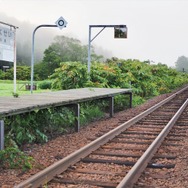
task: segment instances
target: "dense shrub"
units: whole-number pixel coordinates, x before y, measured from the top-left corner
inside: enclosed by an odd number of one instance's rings
[[[138,96],[145,98],[156,96],[160,94],[168,92],[173,89],[183,85],[183,84],[188,83],[188,74],[177,72],[175,69],[169,68],[165,65],[161,64],[155,65],[151,65],[147,62],[141,62],[138,60],[124,60],[114,59],[105,63],[92,63],[91,70],[90,74],[87,74],[87,69],[86,65],[76,62],[66,62],[62,63],[60,68],[56,69],[56,71],[51,77],[53,83],[52,85],[54,89],[67,89],[85,87],[90,87],[129,88],[131,87],[134,93]]]
[[[66,107],[57,107],[40,110],[36,110],[32,112],[18,115],[5,118],[4,120],[6,125],[5,128],[6,140],[6,146],[11,147],[21,147],[25,144],[32,143],[41,143],[46,142],[53,137],[68,131],[74,130],[75,120],[75,113],[73,108],[69,107],[70,108]],[[81,124],[83,125],[97,118],[102,117],[104,113],[101,110],[101,102],[98,106],[96,101],[94,102],[87,102],[81,104],[80,119]]]
[[[41,82],[40,81],[39,85],[38,85],[40,89],[51,89],[52,85],[52,82],[48,80],[45,80]]]
[[[80,88],[84,87],[86,83],[88,80],[87,68],[84,64],[77,62],[67,62],[65,63],[61,63],[61,64],[60,68],[56,69],[55,72],[50,78],[53,79],[52,86],[52,88],[57,89],[65,89]]]
[[[16,76],[17,80],[30,80],[31,76],[31,68],[28,66],[17,66],[16,71]],[[14,74],[14,68],[10,68],[12,69],[7,69],[5,73],[4,74],[4,78],[2,79],[9,80],[13,80]],[[35,79],[37,79],[36,75],[35,74]]]
[[[3,80],[5,79],[5,75],[6,73],[0,69],[0,79]]]
[[[24,171],[32,168],[32,162],[34,161],[33,158],[28,156],[17,148],[13,147],[9,147],[4,150],[1,150],[0,153],[0,167],[3,168],[12,168],[10,169],[20,168]]]

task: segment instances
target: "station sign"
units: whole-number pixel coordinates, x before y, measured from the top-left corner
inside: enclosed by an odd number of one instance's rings
[[[15,36],[14,29],[6,27],[4,27],[0,25],[0,60],[5,61],[14,62],[14,40]]]
[[[114,38],[127,38],[127,29],[126,25],[121,25],[119,26],[115,26],[114,29]]]
[[[55,23],[59,29],[62,29],[66,27],[67,23],[67,21],[61,16]]]

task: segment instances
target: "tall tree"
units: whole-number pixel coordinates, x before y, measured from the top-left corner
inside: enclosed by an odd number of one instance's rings
[[[46,62],[50,62],[54,61],[54,56],[58,58],[60,62],[75,61],[86,62],[87,60],[87,46],[83,45],[82,45],[80,41],[76,39],[63,36],[58,36],[54,39],[55,41],[49,47],[49,48],[44,51],[44,56],[43,61]]]
[[[53,43],[44,51],[44,56],[43,61],[35,66],[36,74],[38,74],[39,78],[44,79],[45,79],[52,74],[53,74],[55,69],[59,67],[61,62],[76,62],[87,63],[88,49],[87,45],[82,45],[80,41],[77,39],[67,37],[63,36],[56,36]],[[98,60],[104,56],[97,56],[94,52],[94,50],[92,46],[92,53],[93,59]]]
[[[61,62],[65,62],[69,61],[75,62],[73,61],[86,62],[87,58],[87,46],[82,45],[80,41],[76,39],[63,36],[56,36],[53,43],[44,51],[44,55],[43,59],[41,63],[35,65],[35,73],[38,74],[39,78],[41,79],[45,79],[52,74],[53,74],[55,69],[59,67]]]
[[[181,57],[178,57],[177,61],[175,63],[176,69],[179,71],[187,72],[188,74],[188,57],[183,56],[179,56]]]

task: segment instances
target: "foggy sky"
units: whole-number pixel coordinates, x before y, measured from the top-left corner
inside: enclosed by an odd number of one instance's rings
[[[188,57],[187,43],[188,45],[188,1],[184,0],[0,0],[0,13],[6,14],[6,16],[13,18],[30,25],[27,29],[29,30],[31,34],[35,27],[41,24],[54,24],[57,19],[62,15],[68,23],[67,27],[61,30],[54,28],[42,29],[36,33],[40,36],[40,32],[44,36],[47,29],[53,35],[66,35],[80,40],[86,45],[88,41],[88,35],[89,25],[97,25],[126,24],[128,28],[128,39],[113,39],[113,28],[107,28],[91,43],[107,51],[111,51],[113,56],[124,59],[130,59],[149,60],[157,63],[161,62],[169,66],[173,66],[178,57],[183,55]],[[101,29],[92,29],[92,37]],[[30,36],[22,34],[22,40],[28,40]],[[17,33],[27,30],[18,26]],[[0,21],[7,22],[6,17],[1,16]],[[17,23],[9,23],[14,25]],[[39,40],[43,40],[41,36]],[[44,42],[47,40],[44,37]]]

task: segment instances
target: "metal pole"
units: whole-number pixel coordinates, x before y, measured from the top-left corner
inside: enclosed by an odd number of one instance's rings
[[[31,59],[31,81],[30,92],[33,93],[33,82],[34,68],[34,36],[37,29],[36,27],[34,31],[33,30],[32,39],[32,44]]]
[[[89,26],[89,35],[88,48],[88,73],[90,73],[90,69],[91,59],[91,26]]]
[[[110,117],[113,117],[114,115],[114,96],[110,97],[109,98],[109,109]]]
[[[16,62],[17,64],[16,59],[16,29],[14,26],[14,93],[16,93]]]
[[[37,30],[38,29],[41,27],[59,27],[56,25],[40,25],[38,26],[34,29],[34,30],[32,34],[32,42],[31,57],[31,83],[30,92],[33,93],[33,87],[34,73],[34,45],[35,39],[34,41],[35,33]]]
[[[3,150],[4,148],[4,121],[2,120],[0,120],[0,150]]]
[[[80,128],[80,104],[75,104],[75,116],[76,114],[75,123],[75,131],[78,132],[79,132]]]

